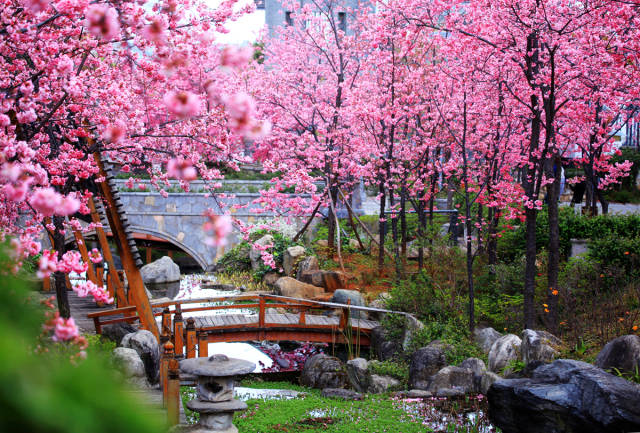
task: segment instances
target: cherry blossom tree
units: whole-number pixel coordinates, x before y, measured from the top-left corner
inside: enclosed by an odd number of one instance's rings
[[[95,182],[100,182],[94,154],[99,154],[121,165],[124,172],[142,167],[150,171],[153,182],[161,191],[169,176],[178,177],[186,189],[197,174],[207,181],[219,178],[221,173],[210,164],[223,162],[232,165],[246,159],[241,150],[244,137],[257,137],[265,131],[265,125],[255,120],[251,98],[236,93],[233,71],[247,63],[252,53],[215,45],[215,32],[225,32],[224,23],[249,10],[235,7],[233,0],[225,1],[216,10],[192,0],[169,0],[152,4],[130,1],[93,4],[83,0],[3,0],[0,15],[0,181],[0,216],[4,235],[16,235],[16,254],[21,258],[40,253],[41,247],[35,238],[43,229],[49,233],[54,251],[44,251],[40,263],[42,275],[56,271],[56,290],[61,318],[69,317],[63,273],[81,270],[85,265],[74,256],[67,259],[64,230],[81,228],[77,218],[90,213],[86,202],[95,192]],[[83,293],[105,294],[102,288],[80,287]],[[153,169],[169,162],[167,173]],[[219,224],[213,230],[223,232]]]

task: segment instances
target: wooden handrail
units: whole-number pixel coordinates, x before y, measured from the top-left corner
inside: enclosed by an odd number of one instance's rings
[[[151,303],[152,308],[159,309],[163,307],[164,311],[157,311],[153,313],[153,317],[162,316],[165,323],[170,323],[170,318],[179,308],[182,313],[219,310],[257,309],[258,317],[257,327],[264,328],[266,324],[266,311],[270,308],[300,309],[300,317],[298,325],[306,325],[306,315],[309,310],[341,310],[341,316],[349,317],[351,310],[360,311],[408,315],[406,313],[376,308],[294,298],[276,295],[262,294],[256,295],[243,295],[193,299],[164,301]],[[133,322],[138,320],[138,316],[128,316],[136,313],[136,307],[131,306],[110,310],[90,313],[86,316],[93,319],[97,334],[101,332],[102,326],[121,322]],[[187,307],[191,304],[202,303],[219,303],[222,302],[233,302],[223,304]],[[126,317],[103,320],[100,319],[120,314]],[[256,301],[252,303],[232,303],[242,301]],[[342,320],[340,325],[344,327],[346,320]],[[168,308],[174,306],[173,310]],[[166,310],[170,311],[169,316]]]

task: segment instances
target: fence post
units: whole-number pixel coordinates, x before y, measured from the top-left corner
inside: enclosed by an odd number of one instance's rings
[[[207,333],[204,331],[199,331],[198,334],[198,357],[208,357],[208,346]]]
[[[168,306],[164,308],[162,315],[162,320],[161,333],[164,334],[171,336],[171,312]]]
[[[196,337],[195,320],[192,318],[187,319],[186,334],[186,358],[195,358],[196,354],[196,349],[197,341]]]
[[[182,316],[181,308],[180,304],[177,303],[174,317],[173,328],[173,335],[174,345],[176,357],[180,358],[184,356],[184,324]]]
[[[174,358],[169,359],[168,368],[167,405],[167,420],[170,427],[179,424],[179,420],[180,412],[179,408],[180,402],[180,389],[179,368],[179,364],[178,360]]]
[[[174,346],[170,341],[166,341],[162,347],[164,348],[163,355],[161,359],[160,372],[160,380],[163,392],[163,407],[167,407],[168,376],[169,364],[170,360],[175,358],[173,352]]]

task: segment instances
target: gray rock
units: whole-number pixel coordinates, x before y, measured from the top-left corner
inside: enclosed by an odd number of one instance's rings
[[[140,273],[145,284],[162,283],[176,282],[180,280],[180,268],[170,257],[165,256],[140,268]]]
[[[408,314],[405,317],[405,321],[402,340],[402,346],[405,351],[409,350],[411,341],[415,334],[417,332],[424,328],[424,324],[412,315]]]
[[[358,392],[363,393],[367,391],[369,385],[368,362],[363,358],[356,358],[346,362],[346,370],[349,381],[352,387]]]
[[[321,239],[316,242],[317,247],[326,248],[328,247],[328,240],[324,239]]]
[[[311,299],[318,297],[324,293],[324,289],[313,285],[302,282],[290,277],[280,277],[275,283],[275,290],[277,294],[284,296],[296,298]]]
[[[263,283],[267,286],[273,288],[275,287],[275,284],[279,278],[281,278],[282,277],[278,274],[274,272],[269,272],[264,275],[263,279]]]
[[[448,366],[443,368],[431,377],[427,390],[437,395],[440,390],[445,389],[455,389],[459,390],[464,394],[472,392],[476,389],[474,382],[474,374],[472,370],[454,366]]]
[[[145,387],[149,386],[146,376],[145,367],[137,352],[134,350],[129,348],[117,347],[112,354],[114,363],[116,367],[123,375],[126,380],[130,383],[137,386]]]
[[[125,335],[136,332],[138,329],[134,326],[128,323],[122,322],[103,326],[101,334],[103,338],[106,338],[116,343],[117,346],[121,345],[122,340]]]
[[[409,388],[416,389],[428,390],[431,377],[442,368],[446,366],[446,357],[442,350],[435,347],[429,347],[427,346],[416,351],[411,357],[409,372]]]
[[[379,394],[394,390],[400,387],[400,381],[392,377],[388,376],[384,376],[372,374],[369,379],[369,383],[368,392],[374,394]]]
[[[481,359],[475,358],[468,358],[458,365],[461,368],[471,369],[474,375],[480,376],[484,374],[487,370],[485,363]]]
[[[640,431],[640,386],[610,374],[592,365],[579,361],[562,359],[536,368],[531,379],[505,379],[496,381],[488,391],[489,410],[488,412],[491,422],[505,433],[612,433]]]
[[[354,400],[356,401],[363,400],[363,395],[357,392],[351,390],[339,388],[324,388],[321,393],[322,397],[329,398],[335,398],[345,400]]]
[[[158,342],[153,334],[149,331],[145,330],[141,330],[131,334],[127,334],[123,339],[121,343],[123,347],[135,350],[144,364],[145,369],[149,382],[153,384],[157,383],[159,378],[160,350]]]
[[[192,358],[180,361],[180,370],[187,374],[199,376],[204,376],[225,377],[241,375],[253,372],[256,366],[253,362],[234,358],[230,358],[223,354],[215,354],[208,357]]]
[[[444,397],[448,398],[459,397],[463,396],[466,394],[464,390],[456,388],[442,388],[434,395],[437,397]]]
[[[407,391],[406,395],[408,399],[409,398],[428,398],[432,396],[433,395],[431,392],[423,390],[412,389],[412,390]]]
[[[310,273],[319,270],[319,264],[316,256],[310,256],[303,259],[298,265],[296,279],[301,280],[303,273]]]
[[[635,373],[636,369],[640,370],[640,337],[633,335],[625,335],[608,342],[600,352],[596,358],[595,365],[605,370],[616,368],[622,372]]]
[[[329,356],[324,354],[316,354],[306,360],[305,364],[301,373],[300,379],[300,383],[305,386],[321,389],[330,388],[345,388],[348,384],[348,380],[344,364],[338,358]]]
[[[486,395],[488,391],[492,384],[498,380],[503,379],[498,375],[489,371],[485,371],[481,377],[480,382],[479,388],[479,392]]]
[[[493,328],[489,327],[487,328],[476,328],[474,331],[474,340],[478,346],[482,349],[485,354],[489,353],[493,344],[497,339],[501,337],[501,334]]]
[[[348,245],[351,249],[356,250],[360,250],[360,246],[359,242],[355,239],[349,239]]]
[[[252,270],[256,271],[260,268],[263,263],[262,258],[262,251],[255,247],[254,245],[257,245],[263,247],[270,244],[273,244],[274,240],[272,235],[267,234],[262,237],[253,243],[250,251],[249,256],[251,263]]]
[[[562,343],[560,339],[548,332],[540,330],[539,331],[526,329],[522,333],[522,343],[520,348],[522,361],[526,364],[535,361],[546,362],[550,362],[559,356]]]
[[[515,360],[519,358],[521,344],[522,340],[517,336],[513,334],[508,334],[501,337],[494,342],[489,353],[489,369],[494,372],[500,372],[505,367],[506,367],[511,360]]]
[[[366,306],[364,299],[359,291],[353,290],[339,289],[335,291],[330,299],[330,302],[341,304],[348,304],[352,306]],[[367,315],[366,312],[354,310],[350,310],[350,317],[354,318],[367,319]]]
[[[283,267],[284,271],[287,276],[292,276],[294,272],[294,268],[298,261],[302,260],[305,254],[305,248],[302,246],[294,246],[287,248],[283,256]]]
[[[314,285],[322,287],[329,292],[334,292],[339,289],[343,289],[346,285],[346,275],[338,271],[330,270],[313,270],[304,272],[299,275],[299,279],[304,282]]]
[[[378,360],[383,361],[390,360],[399,357],[402,352],[401,344],[397,341],[393,341],[388,338],[387,333],[382,326],[377,326],[371,332],[371,349]]]

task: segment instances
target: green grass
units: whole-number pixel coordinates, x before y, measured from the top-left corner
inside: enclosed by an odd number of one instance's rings
[[[309,393],[306,398],[300,398],[288,400],[248,400],[249,409],[234,418],[234,423],[241,432],[246,433],[307,432],[320,431],[330,433],[339,433],[368,432],[372,433],[395,432],[409,433],[431,431],[419,423],[411,420],[400,408],[394,406],[393,401],[387,396],[376,396],[368,397],[362,401],[345,401],[334,399],[322,398],[317,390],[305,390]]]

